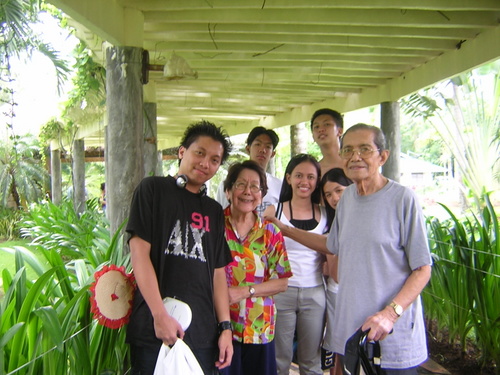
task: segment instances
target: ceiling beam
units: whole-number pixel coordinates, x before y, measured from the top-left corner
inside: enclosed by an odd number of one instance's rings
[[[216,36],[220,34],[233,34],[237,35],[244,34],[284,35],[288,34],[300,36],[305,35],[341,36],[374,37],[415,38],[448,39],[455,39],[459,38],[463,39],[472,37],[478,33],[479,28],[463,28],[459,27],[451,28],[441,28],[437,30],[433,28],[407,27],[397,27],[393,26],[387,27],[363,25],[364,26],[342,25],[313,25],[293,24],[286,28],[283,24],[271,23],[246,24],[226,23],[161,23],[157,22],[152,24],[145,24],[144,30],[146,34],[160,32],[165,32],[170,40],[182,39],[184,34],[193,33],[209,33],[209,27],[212,33]]]
[[[321,54],[334,56],[339,55],[367,55],[374,56],[378,55],[383,56],[427,56],[439,53],[438,51],[432,50],[401,49],[397,50],[387,47],[353,46],[339,45],[335,46],[302,44],[304,45],[288,44],[281,44],[262,42],[244,43],[244,44],[237,42],[219,43],[217,48],[211,43],[196,41],[191,42],[179,41],[172,41],[156,42],[146,41],[143,47],[149,51],[151,56],[158,58],[158,54],[161,54],[161,58],[165,59],[167,54],[173,51],[177,53],[187,51],[210,58],[225,53],[246,53],[253,58],[265,58],[267,55],[272,56],[282,54],[299,53],[305,56]],[[457,43],[450,43],[449,48],[453,48]]]
[[[174,38],[168,33],[155,32],[157,33],[145,33],[145,38],[150,43],[157,44],[167,40],[177,43],[187,43],[189,46],[204,43],[208,44],[205,48],[214,49],[215,45],[224,51],[226,44],[236,43],[241,44],[246,43],[250,46],[257,44],[268,44],[270,49],[275,45],[286,43],[300,48],[305,45],[315,48],[319,46],[326,46],[330,48],[333,46],[339,46],[369,48],[384,48],[418,50],[436,50],[449,49],[454,47],[459,39],[431,39],[400,37],[395,38],[386,36],[384,39],[376,36],[353,36],[311,35],[303,35],[285,34],[279,35],[253,34],[215,33],[215,36],[211,36],[208,32],[194,33],[184,33],[180,37]]]
[[[202,10],[207,9],[238,9],[242,10],[251,9],[280,9],[293,7],[308,10],[311,8],[344,9],[406,9],[429,10],[438,10],[447,9],[455,11],[480,10],[490,11],[495,10],[500,10],[500,6],[497,0],[463,0],[459,1],[439,0],[421,0],[418,2],[410,2],[406,0],[358,0],[354,2],[350,0],[309,0],[306,2],[298,0],[274,0],[268,3],[261,0],[247,0],[239,2],[232,0],[207,0],[203,3],[198,0],[184,0],[181,2],[158,0],[118,0],[121,5],[134,8],[138,7],[149,11],[190,9],[198,7]]]
[[[287,113],[277,115],[273,117],[264,118],[261,123],[265,126],[275,127],[307,121],[310,114],[315,110],[322,107],[334,108],[342,112],[347,112],[357,109],[379,104],[386,101],[395,101],[418,90],[423,87],[429,86],[446,78],[471,69],[487,61],[492,61],[500,55],[500,25],[494,29],[481,34],[475,39],[464,44],[460,50],[451,51],[428,63],[418,68],[390,81],[382,87],[364,90],[358,94],[350,94],[345,98],[336,98],[295,109]]]
[[[143,13],[134,9],[121,7],[117,2],[112,1],[90,0],[47,0],[52,4],[60,9],[74,20],[92,32],[100,36],[101,38],[114,45],[142,47],[143,43],[143,38],[144,22]]]
[[[144,12],[144,22],[175,23],[202,23],[221,24],[226,22],[246,24],[262,23],[283,24],[290,24],[290,20],[294,20],[294,24],[313,25],[329,25],[374,26],[386,27],[388,26],[424,28],[428,27],[447,28],[472,28],[483,27],[488,24],[493,27],[498,24],[498,15],[493,12],[476,12],[472,13],[464,11],[431,12],[418,10],[409,10],[391,9],[375,10],[369,9],[362,12],[355,12],[344,9],[336,9],[329,12],[322,9],[307,9],[287,8],[279,9],[247,9],[243,11],[232,9],[205,9],[195,13],[191,10],[181,10]],[[331,16],[335,11],[335,17]]]

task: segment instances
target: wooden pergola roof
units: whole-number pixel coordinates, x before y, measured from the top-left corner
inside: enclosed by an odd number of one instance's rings
[[[104,64],[106,45],[141,47],[148,51],[151,65],[165,65],[172,53],[182,57],[197,74],[197,78],[169,79],[160,71],[150,71],[148,84],[144,86],[145,100],[157,103],[159,149],[176,146],[185,126],[202,118],[223,126],[233,135],[247,132],[257,124],[273,128],[309,120],[314,110],[327,106],[345,112],[389,101],[395,101],[422,88],[500,57],[500,0],[182,0],[48,0],[71,17],[81,39],[85,39],[96,55],[96,59]],[[81,135],[88,146],[103,140],[102,127],[95,124],[81,124]]]

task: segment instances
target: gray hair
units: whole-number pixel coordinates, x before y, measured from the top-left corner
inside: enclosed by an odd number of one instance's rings
[[[374,137],[374,142],[377,148],[381,150],[386,150],[386,141],[385,136],[381,129],[375,126],[365,124],[361,123],[358,123],[347,129],[344,133],[341,140],[341,148],[342,146],[344,137],[350,132],[354,131],[363,130],[367,130],[373,133]]]

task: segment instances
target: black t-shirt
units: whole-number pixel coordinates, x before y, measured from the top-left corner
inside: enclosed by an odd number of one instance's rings
[[[133,197],[128,224],[126,230],[132,235],[136,235],[151,244],[150,256],[158,281],[162,298],[175,297],[187,303],[192,310],[193,318],[190,326],[186,331],[184,341],[193,348],[212,348],[217,342],[217,323],[213,301],[213,280],[214,268],[223,267],[232,260],[224,235],[224,223],[222,207],[214,200],[201,194],[195,194],[177,186],[173,177],[146,177],[137,187]],[[152,314],[138,289],[134,297],[134,305],[127,331],[127,342],[142,346],[158,346],[162,342],[155,337]]]

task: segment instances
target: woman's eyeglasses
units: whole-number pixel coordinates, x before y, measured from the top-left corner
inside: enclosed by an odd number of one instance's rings
[[[249,187],[251,192],[253,193],[257,193],[261,191],[262,189],[259,185],[244,183],[246,182],[238,182],[234,183],[233,187],[235,190],[244,191]]]

